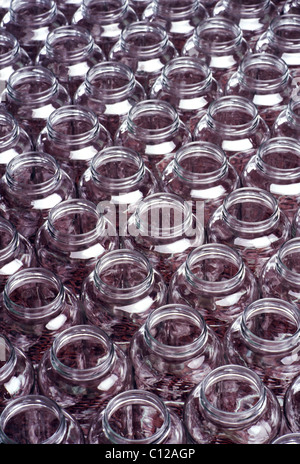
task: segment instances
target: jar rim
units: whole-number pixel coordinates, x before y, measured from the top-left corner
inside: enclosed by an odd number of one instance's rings
[[[284,279],[288,281],[294,285],[296,283],[298,286],[300,283],[300,273],[299,273],[292,269],[288,268],[284,262],[284,258],[298,249],[300,254],[300,237],[295,237],[288,240],[282,244],[275,256],[276,262],[276,268],[280,275],[284,276]]]
[[[46,100],[50,97],[57,92],[58,86],[58,82],[56,77],[51,70],[40,65],[29,65],[20,68],[14,71],[9,77],[7,81],[7,91],[10,96],[15,100],[22,102],[26,99],[31,100],[38,102]],[[42,80],[43,79],[49,84],[49,88],[39,92],[28,93],[25,94],[14,87],[18,84],[21,83],[23,79],[27,79],[31,78]]]
[[[259,115],[258,110],[255,104],[250,100],[242,96],[237,96],[225,95],[227,96],[222,96],[213,101],[209,106],[207,112],[207,121],[209,126],[215,126],[227,134],[230,133],[238,134],[242,134],[249,130],[249,129],[254,130],[258,123],[259,119]],[[242,109],[245,113],[245,109],[249,117],[249,121],[244,123],[238,124],[231,124],[229,125],[223,122],[218,121],[214,118],[216,114],[224,109],[228,109],[229,107],[231,111]]]
[[[220,53],[227,52],[235,47],[243,41],[243,34],[241,29],[232,19],[220,16],[216,16],[214,17],[210,17],[205,19],[198,24],[194,32],[194,40],[197,47],[204,50],[208,48],[216,53]],[[227,32],[232,31],[234,35],[231,39],[227,39],[221,42],[211,42],[207,43],[202,41],[202,34],[209,30],[213,31],[216,27],[222,29]]]
[[[274,137],[262,143],[258,149],[256,156],[259,169],[260,169],[268,176],[274,178],[274,176],[279,179],[286,181],[288,180],[293,181],[293,179],[298,179],[300,175],[300,143],[296,139],[288,137]],[[267,162],[264,158],[265,154],[271,153],[271,155],[276,148],[280,147],[280,150],[288,149],[296,153],[299,158],[299,166],[292,168],[279,168]]]
[[[173,20],[179,19],[184,18],[182,19],[187,19],[187,12],[190,14],[188,18],[192,15],[198,10],[202,10],[202,13],[208,16],[207,12],[204,5],[198,0],[187,0],[183,1],[182,0],[180,4],[170,5],[169,0],[154,0],[153,4],[154,11],[162,12],[163,17],[167,12],[167,18]]]
[[[175,89],[180,92],[186,95],[190,95],[195,96],[195,92],[197,93],[202,91],[210,85],[212,81],[212,71],[206,63],[203,63],[193,57],[185,56],[179,56],[172,59],[166,63],[162,70],[162,74],[161,74],[164,85],[167,89],[171,90]],[[178,68],[181,72],[185,68],[191,70],[199,71],[203,74],[203,79],[197,82],[190,83],[182,82],[181,80],[177,81],[172,81],[172,84],[169,83],[171,73],[177,70]]]
[[[81,6],[84,15],[89,15],[89,10],[93,5],[93,3],[97,3],[98,7],[102,2],[103,6],[102,11],[98,10],[96,11],[92,11],[94,17],[101,17],[101,21],[104,23],[111,22],[112,19],[120,18],[129,7],[128,0],[110,0],[110,8],[107,8],[107,0],[82,0],[82,4]]]
[[[0,216],[0,232],[3,228],[10,233],[11,238],[9,242],[4,248],[0,249],[0,259],[4,260],[8,257],[12,255],[10,254],[18,247],[20,236],[19,238],[19,233],[14,224],[8,220],[3,217]]]
[[[300,34],[298,38],[289,37],[288,39],[280,34],[278,34],[278,30],[282,27],[287,26],[291,27],[292,26],[300,27],[300,17],[297,15],[289,14],[285,14],[274,17],[270,23],[268,31],[271,35],[275,36],[277,41],[280,42],[281,46],[285,48],[290,51],[290,47],[298,49],[300,45]]]
[[[52,20],[56,15],[58,11],[56,3],[54,0],[12,0],[10,6],[9,10],[12,20],[18,23],[18,15],[21,7],[27,8],[32,5],[36,6],[38,4],[47,6],[48,10],[42,13],[37,13],[29,18],[28,18],[33,25],[43,24],[47,23]],[[21,22],[27,22],[26,16],[22,14],[21,18]]]
[[[125,26],[121,32],[120,37],[120,43],[122,48],[128,52],[134,52],[134,56],[137,57],[149,56],[153,57],[153,53],[160,53],[162,49],[166,46],[169,41],[168,35],[166,30],[159,24],[154,22],[152,23],[145,20],[140,20],[131,23]],[[140,34],[143,37],[145,33],[157,34],[159,38],[155,44],[146,43],[142,45],[132,45],[127,41],[131,37],[135,37]]]
[[[11,49],[5,52],[0,54],[0,63],[2,64],[6,64],[10,63],[15,56],[17,56],[20,51],[20,46],[19,42],[15,36],[8,31],[3,27],[0,27],[0,42],[9,44],[11,47]]]
[[[20,128],[19,124],[15,118],[12,114],[3,109],[1,110],[0,108],[0,121],[3,121],[11,126],[11,131],[4,135],[5,136],[0,136],[1,147],[6,147],[14,140],[19,136],[20,132]]]
[[[95,44],[94,40],[92,36],[88,30],[84,28],[74,24],[60,26],[52,30],[48,35],[46,39],[45,46],[47,53],[54,57],[58,56],[60,61],[66,62],[71,61],[76,61],[84,56],[89,55],[93,49]],[[75,37],[79,38],[85,42],[80,48],[76,47],[75,49],[69,50],[67,56],[65,54],[57,53],[53,48],[56,42],[66,37],[72,39]]]

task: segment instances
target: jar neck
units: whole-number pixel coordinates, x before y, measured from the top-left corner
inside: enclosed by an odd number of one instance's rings
[[[0,216],[0,234],[1,238],[0,259],[0,265],[10,259],[15,253],[18,250],[20,242],[20,237],[18,232],[15,226],[11,222],[7,220]]]
[[[142,58],[153,57],[160,55],[167,45],[169,41],[167,32],[164,28],[157,24],[153,24],[146,21],[140,20],[140,21],[132,23],[123,29],[120,36],[120,45],[123,50],[131,56]]]
[[[286,115],[288,122],[296,126],[300,125],[300,100],[291,98],[286,108]]]
[[[60,61],[68,63],[79,62],[89,56],[93,52],[94,46],[94,41],[90,33],[86,30],[74,25],[69,25],[67,26],[62,26],[58,27],[49,33],[45,43],[45,47],[48,55],[52,58],[58,58]]]
[[[34,26],[42,26],[49,23],[53,21],[57,14],[57,6],[55,0],[12,0],[9,11],[11,20],[15,23],[20,24],[26,24],[27,22]],[[30,11],[30,14],[27,13]]]
[[[18,139],[20,133],[20,129],[19,125],[14,117],[9,113],[4,110],[0,111],[0,139],[1,147],[8,147]]]
[[[81,7],[83,16],[89,18],[93,20],[101,21],[101,23],[110,23],[120,19],[124,16],[128,9],[128,0],[83,0]]]
[[[229,6],[231,10],[234,10],[239,17],[246,18],[260,17],[264,17],[266,13],[270,9],[272,5],[271,0],[251,1],[251,2],[243,0],[225,0],[224,2],[225,6]]]
[[[266,389],[258,375],[253,371],[243,366],[231,365],[229,364],[215,369],[206,376],[200,385],[199,398],[200,405],[205,410],[205,414],[213,423],[226,428],[242,427],[261,415],[265,409],[267,398]],[[252,405],[248,405],[248,408],[243,410],[242,407],[245,393],[243,391],[248,391],[252,398]],[[233,387],[237,396],[236,402],[232,401],[232,411],[227,409],[228,399],[232,397],[232,389]]]
[[[285,242],[278,251],[276,255],[275,261],[276,269],[277,273],[288,283],[293,286],[300,286],[300,270],[298,265],[299,261],[300,253],[300,238],[296,237]]]
[[[190,184],[205,186],[213,183],[223,178],[228,173],[228,164],[226,156],[222,149],[215,145],[205,141],[196,141],[185,144],[175,153],[173,167],[174,174],[181,180]]]
[[[18,443],[15,437],[16,433],[20,429],[20,425],[19,421],[20,415],[26,418],[26,429],[22,428],[22,439],[26,439],[26,443],[39,444],[58,444],[62,443],[67,432],[67,425],[64,414],[59,406],[52,400],[46,397],[38,395],[27,395],[10,401],[3,411],[0,418],[0,441],[7,444],[14,444]],[[41,427],[41,436],[36,429],[36,420],[37,414],[41,421],[45,421],[45,427]],[[50,429],[50,424],[55,424],[55,428],[52,432],[51,436],[42,436],[42,431],[47,430],[47,424]],[[31,432],[33,427],[35,431],[34,440]],[[14,437],[9,431],[9,429],[14,430]]]
[[[239,233],[251,235],[265,233],[277,224],[280,216],[280,212],[277,201],[273,195],[268,192],[257,188],[243,187],[234,191],[227,196],[223,203],[222,212],[223,218],[228,227]],[[262,219],[258,219],[255,213],[261,212]],[[247,220],[252,218],[250,208],[253,209],[253,220]]]
[[[10,313],[14,318],[32,323],[40,323],[59,314],[64,306],[65,296],[65,291],[61,280],[51,272],[42,268],[26,268],[16,273],[9,278],[4,288],[3,297],[4,304],[6,311]],[[47,294],[47,293],[51,295],[51,301]],[[28,297],[29,293],[31,297]]]
[[[146,444],[163,443],[170,431],[171,423],[170,415],[166,406],[160,398],[150,392],[139,390],[130,390],[121,393],[112,398],[107,405],[104,411],[103,418],[103,425],[104,433],[111,443],[120,444]],[[157,419],[155,430],[153,434],[149,437],[149,430],[144,430],[143,411],[143,407],[149,413],[149,409]],[[140,427],[138,431],[138,436],[145,436],[145,438],[134,438],[136,432],[126,420],[127,417],[129,421],[133,419],[133,414],[135,414],[135,419],[139,421],[138,426]],[[122,430],[117,430],[122,422]],[[120,416],[120,421],[114,420]],[[127,436],[124,436],[124,431],[127,431]]]
[[[194,43],[196,48],[209,55],[214,54],[222,55],[230,53],[238,49],[243,42],[243,34],[241,28],[230,19],[219,17],[211,17],[201,22],[196,28],[194,32]]]
[[[50,359],[53,369],[61,376],[69,380],[81,382],[94,380],[110,372],[115,358],[115,348],[109,336],[103,331],[96,326],[82,325],[76,325],[65,330],[56,336],[50,350]],[[68,362],[73,358],[72,363]]]
[[[268,34],[270,42],[279,46],[281,50],[288,51],[286,52],[291,53],[298,50],[300,46],[300,36],[299,32],[300,24],[300,18],[296,15],[289,14],[285,14],[276,17],[272,20],[268,29]]]
[[[0,66],[6,66],[13,62],[20,53],[20,45],[17,39],[10,33],[4,29],[5,28],[0,27],[0,47],[1,51],[0,56]]]
[[[58,90],[58,82],[54,74],[49,70],[41,66],[24,66],[26,67],[20,68],[11,74],[7,82],[7,91],[9,96],[14,100],[24,103],[39,103],[47,101],[53,97]],[[24,91],[24,87],[26,87],[26,91]]]
[[[197,0],[184,0],[180,2],[172,0],[153,0],[153,7],[154,13],[162,17],[167,18],[174,20],[182,20],[193,17],[201,7],[205,13],[205,10],[201,3]]]
[[[247,345],[268,355],[276,354],[282,352],[291,351],[299,345],[300,333],[300,314],[296,306],[283,300],[270,298],[265,298],[256,301],[248,306],[244,311],[241,318],[241,333],[246,341]],[[284,334],[282,328],[284,325]],[[262,325],[262,319],[264,322]]]
[[[126,65],[120,62],[105,61],[97,64],[90,68],[86,75],[85,84],[88,93],[93,95],[93,96],[106,102],[113,102],[123,100],[130,95],[135,87],[135,78],[132,70]]]
[[[3,333],[0,337],[0,384],[3,384],[11,375],[15,368],[17,362],[17,358],[15,350],[11,342]]]
[[[145,342],[155,354],[167,360],[177,362],[182,362],[190,359],[201,351],[207,342],[208,336],[207,326],[202,316],[191,307],[179,304],[169,304],[153,310],[148,317],[144,325],[143,331]],[[184,334],[183,341],[180,337],[180,326]],[[185,340],[190,336],[190,341]]]
[[[258,149],[256,157],[256,161],[258,169],[268,176],[275,180],[285,181],[288,179],[291,181],[296,180],[298,181],[300,177],[300,149],[299,144],[294,138],[276,137],[264,142]]]

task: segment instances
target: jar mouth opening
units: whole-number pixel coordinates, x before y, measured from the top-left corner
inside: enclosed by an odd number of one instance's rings
[[[127,65],[121,62],[103,61],[105,62],[98,63],[89,69],[86,75],[86,87],[89,92],[99,96],[102,98],[115,101],[116,97],[128,94],[133,89],[135,84],[135,80],[133,72]]]
[[[212,82],[212,73],[208,66],[191,57],[175,57],[165,65],[162,71],[162,78],[164,82],[164,86],[170,89],[175,89],[180,92],[184,92],[184,94],[194,96],[195,92],[201,92]]]
[[[195,354],[200,351],[207,339],[208,333],[206,324],[201,314],[190,306],[178,304],[167,304],[151,311],[144,325],[144,334],[146,342],[155,353],[165,358],[175,358],[182,360]]]
[[[242,80],[252,88],[258,91],[264,91],[268,93],[277,88],[285,84],[288,80],[290,76],[287,64],[281,59],[271,54],[266,53],[262,54],[254,53],[255,54],[250,54],[243,59],[240,65],[239,74]]]
[[[298,141],[292,138],[284,137],[274,137],[263,143],[259,148],[257,154],[259,168],[265,172],[268,175],[272,177],[275,175],[276,177],[285,181],[288,179],[292,181],[294,179],[298,179],[300,174],[300,145]]]
[[[83,10],[87,12],[88,15],[92,15],[95,18],[101,18],[101,21],[108,22],[112,20],[116,19],[122,15],[128,6],[128,0],[83,0],[82,3]]]
[[[246,423],[251,420],[264,405],[266,400],[266,390],[259,377],[255,372],[243,366],[239,366],[232,364],[216,368],[205,377],[200,386],[199,396],[199,400],[201,404],[210,415],[216,423],[220,422],[224,424],[225,422],[231,426],[238,426],[242,423]],[[238,399],[232,408],[234,410],[229,410],[225,407],[232,402],[226,403],[226,391],[232,397],[231,392],[233,387],[236,391],[240,391],[242,396],[245,388],[248,392],[251,402],[241,401],[244,397]],[[218,405],[213,403],[210,398],[216,397],[216,392],[218,392]],[[222,400],[223,395],[225,401]]]
[[[158,397],[150,392],[135,390],[129,390],[119,394],[108,403],[104,411],[103,417],[103,421],[105,432],[113,443],[126,444],[135,444],[154,443],[161,442],[168,432],[171,423],[169,411],[163,401]],[[121,417],[127,417],[127,414],[134,416],[134,413],[143,417],[150,408],[160,424],[156,426],[156,430],[150,435],[148,431],[143,429],[136,431],[137,430],[128,431],[128,436],[124,436],[124,429],[121,436],[117,429],[120,425],[120,421],[117,414],[120,410]],[[130,437],[136,433],[140,436],[145,435],[141,438]],[[122,410],[126,410],[126,415],[122,414]],[[114,414],[116,417],[114,421]]]
[[[241,317],[241,329],[246,339],[248,344],[255,348],[266,353],[277,353],[289,350],[299,342],[300,332],[300,314],[296,306],[286,301],[274,298],[265,298],[256,301],[248,306],[243,313]]]
[[[300,101],[297,99],[291,98],[287,106],[287,117],[288,119],[293,121],[293,120],[298,124],[300,124]]]
[[[233,20],[221,17],[211,17],[200,22],[196,28],[194,34],[197,46],[204,50],[208,50],[216,53],[226,53],[242,42],[243,38],[242,31],[238,25],[233,22]],[[218,33],[215,32],[217,28]]]
[[[10,7],[10,15],[14,21],[19,22],[18,20],[20,17],[20,23],[42,24],[47,23],[57,14],[57,6],[54,0],[20,0],[16,1],[12,1]],[[28,12],[31,9],[35,12],[29,15],[28,16]]]
[[[19,243],[19,234],[15,226],[11,222],[7,220],[3,217],[0,217],[0,238],[1,236],[0,245],[0,256],[3,260],[11,255],[12,251],[16,249]]]
[[[16,361],[16,355],[15,350],[10,340],[3,334],[1,334],[0,337],[0,380],[1,382],[8,377],[14,368]]]
[[[26,66],[13,72],[8,79],[7,84],[7,90],[14,100],[23,101],[28,101],[32,100],[36,102],[45,100],[54,94],[58,88],[58,82],[54,74],[48,69],[41,66]],[[36,87],[37,82],[41,87],[37,92]],[[34,80],[34,85],[31,84],[32,80]]]
[[[256,106],[249,100],[240,96],[223,96],[214,101],[209,105],[207,114],[208,118],[208,125],[216,125],[226,133],[234,131],[235,134],[240,134],[257,126],[258,118],[258,111]]]
[[[201,10],[203,17],[207,17],[209,15],[206,11],[204,6],[197,0],[181,0],[181,2],[174,2],[174,4],[168,0],[154,0],[154,9],[158,11],[162,11],[164,17],[167,13],[169,19],[174,20],[178,19],[179,20],[183,19],[184,20],[191,17],[197,11]]]
[[[126,26],[121,33],[121,42],[122,46],[125,50],[134,52],[134,56],[146,56],[151,55],[152,58],[154,53],[160,53],[163,47],[165,47],[168,42],[168,35],[165,29],[157,23],[153,24],[143,20],[134,22]]]
[[[50,350],[50,357],[52,365],[57,372],[64,377],[71,379],[85,380],[90,379],[94,379],[105,373],[109,370],[114,354],[114,347],[109,336],[102,330],[96,326],[82,325],[76,325],[65,330],[56,336]],[[75,358],[80,353],[80,360]],[[101,384],[97,387],[101,390]]]
[[[48,53],[52,56],[57,57],[64,62],[75,61],[89,54],[93,48],[94,44],[94,40],[89,31],[79,26],[71,25],[59,26],[48,34],[45,45]],[[74,47],[74,42],[75,40],[76,47]]]
[[[179,148],[179,149],[174,156],[174,172],[182,179],[188,182],[195,183],[204,184],[206,185],[208,181],[212,182],[219,179],[225,175],[228,169],[228,164],[226,156],[223,150],[218,146],[206,141],[193,141],[195,142],[190,142]]]
[[[20,50],[20,46],[18,41],[12,34],[5,30],[5,28],[1,27],[0,28],[0,62],[3,64],[10,62],[11,62],[12,58],[16,56],[19,52]]]
[[[30,426],[27,421],[36,418],[37,414],[40,417],[44,415],[44,420],[51,420],[52,423],[56,425],[56,428],[51,436],[44,437],[41,441],[37,442],[40,444],[60,443],[64,437],[66,426],[65,416],[57,404],[52,400],[44,396],[32,394],[15,399],[14,399],[4,408],[0,420],[0,427],[3,441],[6,443],[18,443],[10,435],[6,435],[5,430],[8,424],[15,419],[17,422],[17,416],[20,415],[27,417],[26,423]],[[29,435],[25,443],[37,443],[31,441]],[[33,407],[36,412],[36,414],[32,414]],[[28,410],[29,415],[25,414]],[[35,438],[40,438],[35,435]]]
[[[300,238],[296,237],[285,242],[279,249],[276,258],[276,268],[280,275],[283,275],[284,279],[288,281],[294,285],[300,285],[300,269],[298,266],[300,255]]]
[[[246,18],[248,17],[252,18],[254,13],[261,14],[261,12],[265,10],[270,8],[271,2],[271,0],[250,0],[252,1],[247,0],[246,2],[237,0],[235,1],[233,0],[233,6],[237,5],[242,18]]]
[[[55,315],[61,309],[65,299],[65,293],[63,285],[60,279],[49,270],[38,268],[27,268],[17,272],[9,278],[4,288],[3,298],[6,309],[16,317],[27,318],[31,321],[35,321]]]
[[[0,139],[1,147],[7,147],[11,142],[17,138],[20,132],[19,124],[13,116],[5,110],[0,110]]]
[[[300,45],[300,32],[299,34],[300,26],[300,19],[297,15],[289,14],[285,14],[275,17],[271,22],[269,28],[270,33],[275,36],[277,41],[279,41],[284,48],[290,51],[290,48],[294,48],[298,49]]]

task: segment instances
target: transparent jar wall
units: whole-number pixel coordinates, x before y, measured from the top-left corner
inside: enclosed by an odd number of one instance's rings
[[[298,374],[289,387],[285,395],[284,402],[284,414],[289,430],[294,433],[298,433],[300,431],[299,412],[300,405],[299,400],[299,383],[300,379]]]
[[[60,11],[63,13],[67,20],[70,25],[72,24],[72,19],[75,13],[81,5],[82,1],[83,0],[56,0],[56,3]]]
[[[142,16],[145,9],[152,1],[153,0],[129,0],[129,4],[131,7],[135,12],[137,16],[137,19],[140,20],[142,19]]]
[[[295,95],[289,102],[285,109],[280,113],[275,121],[270,134],[274,137],[288,137],[296,139],[298,141],[300,141],[300,133],[299,129],[300,115],[300,102]]]

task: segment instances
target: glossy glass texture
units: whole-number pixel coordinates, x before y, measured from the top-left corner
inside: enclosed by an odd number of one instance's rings
[[[294,432],[296,433],[287,433],[283,435],[280,436],[273,441],[272,444],[281,444],[285,445],[290,444],[300,444],[300,433]]]
[[[296,95],[292,98],[291,98],[285,109],[279,114],[273,125],[271,133],[272,137],[290,137],[295,139],[300,143],[300,131],[299,127],[300,121],[300,102]]]
[[[296,433],[300,432],[300,422],[299,418],[300,416],[299,411],[300,411],[299,388],[300,377],[299,373],[292,382],[287,391],[284,400],[284,414],[286,422],[288,427],[291,432]]]
[[[56,0],[56,3],[59,9],[65,16],[69,24],[71,25],[73,16],[80,6],[81,6],[82,0]]]
[[[152,0],[129,0],[129,4],[135,12],[137,16],[137,19],[141,20],[142,18],[143,13],[146,7],[150,4]]]

